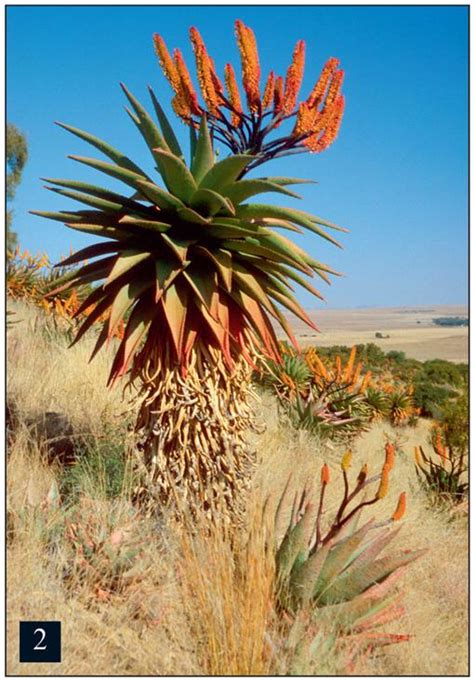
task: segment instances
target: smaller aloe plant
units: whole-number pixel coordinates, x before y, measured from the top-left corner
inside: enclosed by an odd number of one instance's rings
[[[143,528],[137,522],[136,511],[131,511],[131,515],[125,519],[119,509],[113,509],[106,515],[88,504],[82,504],[80,508],[75,510],[66,521],[65,534],[71,549],[71,555],[65,574],[66,581],[73,590],[80,590],[85,586],[90,587],[95,597],[100,600],[107,600],[114,594],[121,594],[139,578],[139,572],[133,568],[141,556],[148,540]],[[143,573],[143,564],[140,571]]]
[[[359,651],[378,646],[408,640],[408,635],[381,633],[375,630],[383,624],[399,618],[403,613],[399,595],[393,591],[405,566],[424,554],[426,550],[403,550],[391,555],[379,556],[399,532],[399,528],[391,529],[392,524],[403,517],[406,509],[406,493],[401,493],[395,510],[389,521],[377,522],[372,518],[357,529],[357,523],[364,508],[372,505],[387,495],[390,474],[395,458],[395,447],[388,442],[385,449],[385,461],[381,472],[369,477],[367,466],[363,466],[352,485],[349,480],[348,471],[351,465],[352,454],[349,449],[342,458],[341,465],[344,491],[342,501],[329,522],[325,510],[325,498],[330,479],[330,468],[324,463],[321,472],[321,482],[318,503],[311,502],[311,491],[307,486],[302,493],[294,494],[289,522],[285,520],[283,511],[289,496],[289,481],[278,503],[275,515],[276,561],[278,588],[278,608],[291,621],[298,619],[301,612],[305,612],[320,634],[320,627],[328,627],[354,644]],[[367,491],[372,486],[374,491],[367,499]]]
[[[436,434],[433,448],[439,460],[434,460],[431,456],[427,456],[421,446],[415,446],[414,451],[417,476],[425,490],[438,497],[456,503],[463,501],[468,496],[469,486],[467,475],[468,469],[464,451],[457,451],[453,448],[444,445],[441,432],[438,428]]]
[[[418,411],[415,407],[411,389],[400,389],[389,395],[389,415],[393,425],[402,425],[408,422],[413,415],[418,415]]]
[[[387,416],[389,412],[389,399],[386,393],[373,387],[369,387],[366,392],[365,400],[371,411],[370,420],[375,421],[383,418]]]

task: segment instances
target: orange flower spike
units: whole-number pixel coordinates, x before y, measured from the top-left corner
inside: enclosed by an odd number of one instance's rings
[[[342,368],[341,363],[341,358],[338,354],[336,357],[335,364],[336,380],[339,380],[341,377]]]
[[[395,448],[393,444],[389,442],[387,442],[385,446],[385,466],[387,466],[389,471],[391,471],[393,467],[395,459]]]
[[[330,58],[326,63],[323,68],[319,78],[308,98],[307,102],[310,107],[317,107],[322,101],[328,84],[333,74],[339,65],[339,60],[335,58]]]
[[[166,77],[170,83],[173,89],[177,94],[180,90],[180,78],[174,62],[169,53],[165,43],[161,36],[158,34],[154,34],[153,39],[156,53],[158,57],[160,65]]]
[[[273,102],[275,82],[275,75],[273,71],[270,71],[265,87],[264,92],[262,103],[262,111],[264,111],[270,107]]]
[[[360,392],[363,392],[368,386],[369,385],[372,373],[371,371],[368,371],[365,375],[361,385]]]
[[[256,40],[253,32],[250,28],[245,26],[242,21],[238,20],[235,23],[235,28],[238,46],[241,56],[243,86],[247,96],[247,100],[250,111],[257,113],[261,105],[260,96],[260,67]]]
[[[195,27],[191,27],[190,34],[192,44],[195,55],[196,65],[199,83],[203,97],[210,112],[214,115],[221,117],[219,109],[221,102],[219,91],[222,91],[222,86],[218,80],[213,63],[208,53],[204,43],[198,31]]]
[[[381,499],[385,497],[388,491],[389,480],[389,476],[390,470],[386,463],[383,467],[379,487],[376,494],[376,499]]]
[[[295,126],[292,132],[292,137],[297,137],[305,135],[313,131],[318,114],[317,110],[310,108],[307,102],[300,102]]]
[[[331,108],[338,99],[344,78],[344,70],[337,70],[334,75],[332,79],[327,93],[326,100],[324,106],[325,109]]]
[[[273,97],[274,105],[274,110],[275,114],[281,113],[283,106],[283,100],[284,84],[282,76],[278,76],[275,81],[274,92],[274,99]]]
[[[192,82],[190,74],[180,50],[176,49],[173,54],[177,71],[180,79],[181,91],[183,97],[191,113],[198,116],[203,112],[199,104],[197,95]]]
[[[404,516],[406,511],[406,492],[402,492],[399,497],[396,509],[392,516],[392,520],[395,521],[401,520]]]
[[[321,473],[321,484],[325,485],[329,484],[330,480],[330,470],[327,464],[326,463],[322,466]]]
[[[243,114],[241,99],[240,95],[234,70],[231,64],[226,64],[225,69],[225,81],[230,103],[235,111],[232,112],[232,125],[237,126],[241,123],[241,117],[239,114]]]
[[[304,74],[305,54],[305,42],[301,39],[297,44],[293,53],[293,59],[287,71],[285,83],[283,111],[287,115],[291,114],[294,110]]]
[[[344,377],[345,381],[349,381],[351,378],[355,359],[356,353],[356,346],[353,346],[349,357],[347,365],[346,365]]]

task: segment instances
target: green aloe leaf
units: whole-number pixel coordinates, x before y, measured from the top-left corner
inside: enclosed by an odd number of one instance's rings
[[[254,157],[250,155],[232,155],[214,165],[203,177],[199,184],[200,188],[206,188],[214,190],[220,193],[223,186],[235,181],[243,170]]]
[[[268,205],[262,204],[245,204],[239,206],[236,211],[237,216],[248,219],[257,218],[269,218],[274,217],[278,219],[289,220],[317,234],[340,248],[341,246],[337,241],[323,230],[319,228],[312,220],[300,211],[293,209]]]
[[[293,191],[287,190],[284,186],[261,179],[250,179],[248,180],[239,180],[228,185],[222,188],[222,193],[232,201],[236,205],[249,198],[258,194],[265,193],[278,193],[287,195],[296,198],[302,198]]]
[[[161,222],[139,218],[136,218],[128,215],[123,217],[119,220],[119,224],[134,226],[153,232],[166,232],[171,229],[172,225],[168,223]]]
[[[175,210],[184,206],[183,202],[177,197],[151,182],[140,181],[142,182],[137,183],[139,188],[155,205],[164,210]]]
[[[203,212],[210,216],[213,216],[223,211],[227,214],[234,215],[235,213],[234,205],[223,196],[212,190],[200,188],[196,191],[191,200],[190,205],[194,208]]]
[[[336,581],[330,585],[331,589],[328,588],[326,593],[322,593],[319,598],[320,604],[333,603],[350,600],[360,593],[374,584],[381,582],[397,569],[411,562],[426,553],[426,549],[408,551],[376,560],[371,565],[367,565],[349,570]]]
[[[191,171],[198,186],[201,181],[212,168],[214,164],[214,154],[206,118],[204,114],[201,119],[200,128],[194,152],[192,156],[191,165]]]
[[[184,160],[184,156],[173,129],[168,120],[151,87],[148,86],[149,93],[158,119],[163,136],[171,152]]]
[[[56,124],[87,142],[96,148],[111,159],[119,166],[132,172],[144,178],[149,179],[146,173],[125,155],[107,143],[88,133],[79,129],[56,121]]]
[[[106,285],[108,285],[126,273],[131,269],[137,266],[138,264],[151,257],[152,253],[135,250],[128,250],[130,251],[125,251],[118,256],[114,265],[107,279]]]
[[[375,522],[371,520],[351,536],[335,545],[329,553],[318,577],[315,587],[314,596],[319,603],[324,596],[324,594],[332,585],[337,577],[351,560],[366,537],[368,532]]]
[[[30,210],[29,213],[37,216],[58,221],[65,223],[69,223],[76,220],[79,222],[84,218],[80,213],[62,211],[58,212],[44,211]]]
[[[53,187],[45,186],[45,189],[80,202],[108,213],[116,213],[121,210],[123,210],[123,206],[119,203],[114,202],[79,192]]]
[[[168,151],[161,149],[154,149],[155,153],[159,161],[159,167],[166,185],[170,192],[186,203],[189,203],[193,195],[197,189],[197,185],[195,179],[182,160]]]

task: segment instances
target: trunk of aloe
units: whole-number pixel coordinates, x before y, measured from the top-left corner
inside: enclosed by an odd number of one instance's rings
[[[137,471],[140,482],[135,491],[135,499],[150,513],[155,513],[157,509],[172,505],[179,510],[192,512],[199,509],[209,515],[215,512],[233,522],[240,517],[255,457],[247,440],[250,431],[257,429],[251,404],[255,396],[250,383],[251,370],[244,359],[237,363],[232,373],[225,367],[219,352],[208,349],[192,353],[186,372],[178,366],[148,365],[139,375],[142,386],[138,396],[139,408],[135,431],[139,439],[138,444]]]

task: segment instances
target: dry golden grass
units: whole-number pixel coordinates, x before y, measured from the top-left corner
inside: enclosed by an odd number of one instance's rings
[[[328,489],[329,511],[337,505],[341,490],[337,473],[342,450],[320,444],[303,432],[296,432],[279,420],[273,399],[263,396],[258,412],[267,430],[255,439],[259,457],[249,504],[251,533],[232,550],[220,532],[197,528],[192,534],[172,522],[151,525],[132,512],[126,494],[114,499],[105,498],[102,480],[83,480],[84,498],[74,502],[77,510],[88,506],[101,524],[107,525],[113,513],[119,530],[147,538],[134,566],[135,576],[122,590],[97,591],[91,572],[64,579],[71,570],[71,544],[67,539],[65,506],[56,507],[47,498],[54,480],[60,481],[61,471],[45,464],[40,450],[23,427],[17,431],[9,451],[7,475],[8,531],[8,624],[7,661],[9,674],[36,675],[209,675],[286,674],[291,668],[291,655],[282,646],[271,602],[274,573],[273,561],[265,547],[265,535],[258,523],[263,500],[282,491],[291,471],[293,486],[302,486],[310,479],[318,480],[321,466],[326,461],[331,467],[332,481]],[[398,441],[399,450],[387,497],[374,507],[373,515],[385,519],[393,513],[399,493],[405,489],[408,495],[407,514],[394,545],[404,548],[428,547],[430,552],[408,568],[401,583],[407,615],[386,630],[414,635],[410,642],[385,648],[380,654],[361,660],[352,671],[357,674],[398,675],[458,675],[467,673],[467,516],[456,516],[429,506],[417,480],[412,459],[413,444],[423,444],[430,424],[421,422],[416,429],[395,429],[379,423],[355,443],[352,474],[365,462],[374,473],[383,465],[385,437]],[[21,308],[23,322],[9,331],[9,390],[25,415],[49,409],[65,412],[76,427],[89,428],[99,434],[105,425],[118,424],[125,406],[119,390],[105,390],[108,358],[105,354],[86,365],[91,342],[67,351],[62,341],[45,337],[37,330],[23,333],[33,314]],[[57,619],[63,622],[63,661],[60,665],[18,664],[18,621],[22,619]],[[346,672],[347,657],[338,652],[329,665],[320,666],[317,659],[306,661],[307,674],[326,674]]]

